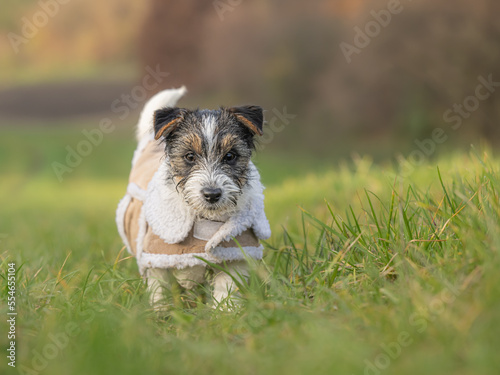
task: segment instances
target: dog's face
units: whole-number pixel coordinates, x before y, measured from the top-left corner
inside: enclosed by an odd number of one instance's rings
[[[256,105],[215,110],[191,110],[173,107],[161,109],[155,112],[154,127],[156,139],[163,138],[165,142],[165,149],[172,179],[176,186],[177,191],[199,216],[209,219],[217,219],[234,211],[245,185],[249,179],[249,164],[254,145],[254,135],[262,135],[263,116],[262,109]]]

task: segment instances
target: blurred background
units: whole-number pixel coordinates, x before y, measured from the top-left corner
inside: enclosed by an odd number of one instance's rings
[[[18,288],[18,364],[35,368],[22,373],[72,374],[159,373],[158,369],[197,369],[191,373],[220,373],[218,362],[239,372],[259,373],[260,365],[274,369],[268,373],[321,373],[321,358],[339,368],[328,373],[357,373],[365,358],[377,358],[382,343],[392,344],[415,314],[430,319],[426,333],[411,336],[416,342],[386,373],[442,373],[479,374],[498,367],[498,282],[495,252],[495,214],[486,215],[498,208],[498,196],[481,191],[492,179],[466,157],[471,144],[495,150],[500,142],[500,1],[496,0],[271,0],[104,0],[2,0],[0,19],[0,262],[16,261],[20,272]],[[330,244],[324,228],[318,232],[297,205],[327,223],[339,216],[350,243],[340,258],[340,249],[325,274],[343,275],[331,290],[323,285],[309,295],[304,282],[319,285],[319,273],[276,271],[278,276],[304,285],[270,303],[256,305],[246,318],[218,318],[198,308],[199,318],[183,312],[157,325],[148,314],[147,297],[134,259],[128,258],[115,227],[115,209],[126,188],[135,141],[133,131],[143,104],[159,90],[184,85],[189,90],[178,106],[208,108],[252,103],[264,107],[267,124],[255,160],[265,186],[266,212],[274,235],[265,244],[266,261],[272,270],[283,251],[312,264],[321,258],[302,255]],[[438,239],[450,222],[449,253],[425,241],[449,212],[442,191],[447,185],[453,200],[470,187],[471,212],[460,209],[443,224]],[[376,240],[374,255],[383,249],[384,259],[347,265],[345,255],[360,240],[358,219],[365,233]],[[53,347],[51,335],[59,337],[65,324],[77,322],[83,333],[68,342],[66,349],[39,368],[34,365],[43,349]],[[447,285],[447,278],[462,292],[456,306],[434,320],[432,293]],[[394,283],[392,263],[400,248],[413,257],[413,246],[417,266],[404,267],[400,283]],[[374,212],[403,223],[381,236]],[[409,215],[415,238],[398,212],[413,212],[413,206],[425,207],[424,214]],[[79,315],[86,309],[96,312],[94,320]],[[0,346],[7,347],[7,335],[0,335]],[[476,160],[487,160],[489,152]]]
[[[104,138],[113,138],[131,134],[139,110],[146,99],[160,89],[185,85],[190,92],[178,105],[213,108],[222,105],[253,103],[265,107],[267,122],[276,117],[274,130],[269,131],[262,147],[264,154],[297,156],[320,163],[336,162],[339,158],[350,158],[353,153],[370,154],[377,160],[387,160],[400,153],[407,155],[418,147],[414,141],[431,138],[434,129],[443,128],[448,139],[427,156],[431,156],[485,139],[494,144],[499,140],[500,94],[494,92],[476,106],[474,100],[470,101],[459,130],[450,128],[455,122],[442,119],[446,112],[475,94],[479,76],[500,81],[500,22],[500,3],[494,0],[412,1],[317,0],[306,5],[298,0],[251,1],[219,0],[204,2],[189,0],[178,1],[88,0],[4,0],[0,17],[0,103],[0,131],[24,126],[58,134],[71,128],[97,128],[102,117],[114,116],[115,130]],[[164,76],[154,88],[137,89],[151,70],[159,69]],[[39,166],[65,160],[64,143],[60,151],[45,155]],[[132,96],[128,103],[123,96]]]

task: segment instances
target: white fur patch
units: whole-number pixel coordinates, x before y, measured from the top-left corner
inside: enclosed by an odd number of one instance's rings
[[[215,144],[216,136],[215,131],[217,123],[216,120],[215,116],[209,115],[203,117],[203,134],[207,141],[208,142],[209,150],[213,150],[212,149]]]

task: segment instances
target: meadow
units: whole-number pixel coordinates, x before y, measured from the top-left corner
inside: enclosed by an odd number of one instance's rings
[[[395,163],[374,163],[368,156],[356,156],[345,162],[311,159],[265,152],[255,159],[266,188],[266,210],[274,235],[265,244],[265,260],[253,265],[249,283],[240,282],[241,305],[232,311],[216,311],[206,304],[208,289],[201,285],[195,293],[169,294],[170,313],[160,318],[149,306],[146,291],[135,262],[123,248],[114,224],[115,207],[124,193],[134,144],[131,130],[113,133],[59,183],[50,164],[64,159],[67,145],[74,145],[83,137],[78,130],[49,127],[38,128],[3,128],[0,140],[0,183],[1,338],[2,348],[8,348],[7,329],[8,263],[16,263],[16,369],[9,368],[3,351],[0,373],[41,374],[322,374],[498,374],[500,370],[500,242],[499,159],[487,148],[441,155],[402,178]]]

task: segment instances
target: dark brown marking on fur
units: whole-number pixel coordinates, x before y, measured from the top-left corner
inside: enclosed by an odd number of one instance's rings
[[[263,111],[261,107],[253,105],[244,105],[246,106],[233,107],[228,109],[228,112],[234,115],[237,120],[243,125],[247,127],[254,134],[263,135],[263,121],[264,123]]]
[[[192,133],[188,138],[187,136],[186,143],[190,144],[192,149],[196,154],[201,155],[203,154],[203,143],[202,139],[198,134],[194,133]]]
[[[237,141],[235,136],[231,134],[226,134],[222,136],[220,141],[219,142],[221,151],[224,155],[228,152],[233,148]]]
[[[263,135],[263,131],[260,129],[250,121],[243,116],[244,115],[236,114],[236,118],[251,130],[254,134]]]
[[[178,123],[181,119],[182,118],[176,118],[171,121],[163,126],[158,131],[155,136],[155,140],[158,140],[169,127],[173,126]]]

